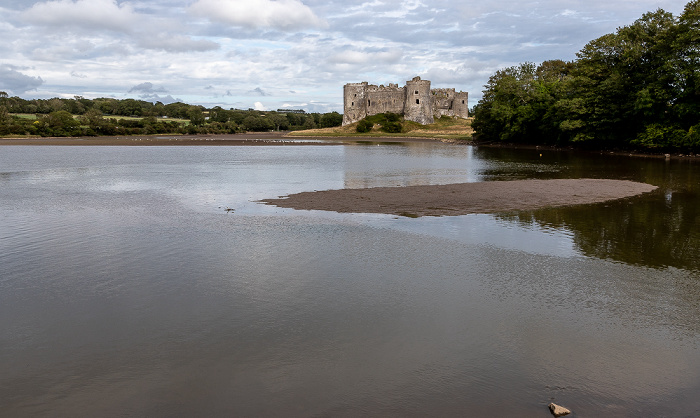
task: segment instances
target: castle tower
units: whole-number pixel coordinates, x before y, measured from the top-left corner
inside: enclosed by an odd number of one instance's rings
[[[358,121],[367,116],[367,94],[368,82],[364,82],[360,83],[349,83],[344,86],[344,109],[342,125],[347,125]]]
[[[460,91],[455,94],[453,106],[454,114],[455,117],[465,118],[469,118],[468,103],[468,92],[464,92]]]
[[[422,124],[430,124],[434,122],[431,100],[430,89],[430,80],[421,80],[420,77],[415,77],[410,81],[406,81],[406,97],[404,107],[404,118]]]

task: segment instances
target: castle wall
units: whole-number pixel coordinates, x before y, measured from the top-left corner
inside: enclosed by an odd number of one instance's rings
[[[454,116],[453,105],[455,97],[455,89],[431,89],[432,107],[432,112],[435,118],[439,118],[443,116]]]
[[[372,115],[380,113],[385,113],[389,112],[393,113],[402,114],[403,112],[405,96],[405,88],[399,88],[398,85],[392,84],[388,87],[380,86],[369,86],[367,90],[367,115]]]
[[[434,118],[444,116],[468,118],[468,92],[456,92],[454,88],[440,89],[430,89],[430,81],[416,77],[406,83],[406,87],[400,87],[396,84],[391,84],[387,87],[383,86],[370,85],[366,82],[358,83],[349,83],[344,86],[344,104],[343,125],[351,124],[360,120],[367,116],[388,112],[402,114],[406,120],[410,120],[423,124],[429,124],[434,122]]]

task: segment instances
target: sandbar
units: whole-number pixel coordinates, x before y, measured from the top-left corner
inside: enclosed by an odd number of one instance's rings
[[[552,180],[531,180],[497,181],[440,185],[425,185],[398,187],[378,187],[374,188],[329,190],[297,193],[278,198],[264,199],[259,202],[280,207],[304,210],[320,210],[347,213],[382,213],[410,217],[433,216],[450,216],[477,213],[493,213],[540,209],[539,208],[598,203],[618,199],[628,198],[653,191],[658,187],[648,184],[624,180],[602,179],[554,179]]]

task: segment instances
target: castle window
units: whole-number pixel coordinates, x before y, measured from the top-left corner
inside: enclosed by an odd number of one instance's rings
[[[462,104],[465,104],[465,102],[466,101],[462,100]]]
[[[357,94],[354,94],[354,97],[357,97]]]
[[[354,106],[354,102],[351,102],[351,106]]]
[[[419,99],[416,99],[416,104],[420,104],[420,103]]]
[[[416,89],[415,94],[419,94],[419,91],[417,90]]]
[[[371,102],[372,101],[368,100],[368,106],[371,106]]]

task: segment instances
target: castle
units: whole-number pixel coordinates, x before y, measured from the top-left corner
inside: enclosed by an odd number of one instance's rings
[[[344,86],[344,112],[342,125],[345,125],[356,122],[367,116],[389,112],[403,115],[405,119],[417,122],[424,125],[433,123],[435,118],[446,116],[468,118],[468,92],[456,92],[454,88],[442,89],[430,89],[430,80],[423,80],[419,77],[415,77],[400,88],[397,84],[391,84],[387,87],[383,86],[370,85],[366,82],[358,83],[349,83]]]

